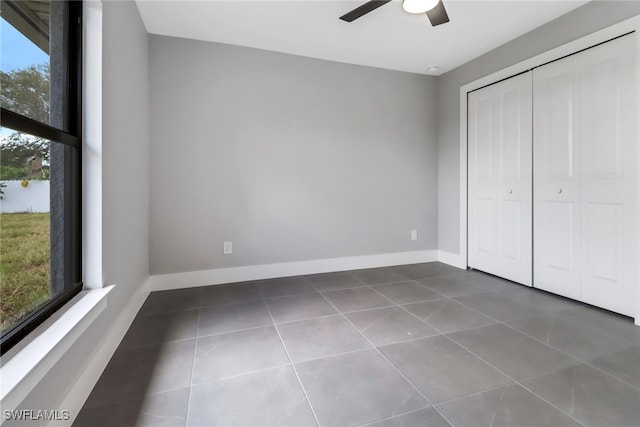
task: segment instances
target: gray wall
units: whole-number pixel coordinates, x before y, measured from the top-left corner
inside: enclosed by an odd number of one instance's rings
[[[148,210],[149,188],[148,172],[149,168],[148,59],[148,37],[134,2],[103,2],[103,106],[103,136],[102,141],[103,195],[102,206],[103,272],[106,284],[114,283],[118,285],[109,295],[107,308],[23,402],[20,407],[28,409],[65,409],[58,406],[78,378],[82,375],[84,366],[90,361],[111,327],[138,288],[148,278]]]
[[[150,184],[149,179],[149,38],[134,2],[104,2],[103,45],[103,224],[103,268],[106,284],[117,283],[124,287],[137,287],[149,276],[149,259],[148,255],[149,229],[148,225]],[[128,293],[132,293],[134,289],[122,290],[120,303],[128,302]]]
[[[623,20],[640,14],[640,1],[607,2],[595,1],[587,4],[506,44],[438,77],[438,167],[439,184],[438,211],[439,249],[453,253],[459,253],[459,201],[460,197],[459,186],[459,149],[460,139],[459,90],[460,86],[586,35]]]
[[[150,264],[152,274],[429,249],[437,249],[437,201],[436,90],[434,77],[356,66],[234,46],[158,36],[150,36],[151,140]],[[234,241],[234,255],[222,256],[224,240]],[[410,241],[410,228],[419,230],[419,241]]]

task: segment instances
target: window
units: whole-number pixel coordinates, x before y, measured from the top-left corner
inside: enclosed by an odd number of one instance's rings
[[[81,170],[81,77],[82,3],[74,1],[2,1],[0,12],[0,191],[0,288],[1,352],[5,352],[19,341],[81,290]]]

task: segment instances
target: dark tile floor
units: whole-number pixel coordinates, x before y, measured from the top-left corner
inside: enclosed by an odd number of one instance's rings
[[[151,293],[75,422],[75,426],[400,426],[552,426],[637,427],[640,423],[640,330],[630,319],[477,272],[464,272],[439,263],[429,263]]]

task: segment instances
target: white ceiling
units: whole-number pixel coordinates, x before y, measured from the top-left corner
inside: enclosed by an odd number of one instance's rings
[[[451,22],[433,28],[425,15],[413,15],[405,13],[399,0],[395,0],[351,23],[340,21],[339,17],[367,0],[335,1],[331,0],[261,1],[236,0],[232,1],[208,0],[193,1],[163,0],[135,0],[148,33],[238,45],[341,62],[425,74],[439,75],[507,42],[586,3],[582,0],[555,1],[551,0],[524,1],[520,0],[486,1],[444,0]],[[433,65],[439,66],[438,70],[428,70]]]

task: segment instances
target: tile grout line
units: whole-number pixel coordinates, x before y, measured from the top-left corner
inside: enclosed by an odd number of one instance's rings
[[[311,285],[309,286],[312,286],[313,290],[309,292],[305,292],[288,294],[281,295],[273,297],[263,297],[262,299],[265,301],[272,300],[276,300],[284,298],[298,296],[315,294],[321,292]]]
[[[517,382],[511,381],[507,383],[494,386],[481,390],[473,392],[467,395],[453,398],[445,400],[436,404],[438,406],[440,406],[454,402],[457,402],[468,398],[477,396],[485,393],[490,392],[513,385],[517,385]]]
[[[341,289],[334,289],[322,291],[316,289],[315,292],[309,292],[298,294],[283,295],[276,297],[262,297],[261,301],[266,304],[267,300],[319,293],[353,289],[367,287],[374,291],[392,303],[388,306],[371,308],[346,312],[348,314],[369,311],[397,306],[402,308],[410,314],[442,334],[460,332],[456,331],[445,332],[433,326],[426,321],[414,315],[403,307],[404,305],[419,304],[425,302],[445,299],[463,306],[478,314],[483,316],[492,321],[499,324],[505,324],[461,302],[455,300],[456,297],[445,295],[418,281],[425,279],[447,277],[447,275],[428,277],[424,279],[410,279],[398,282],[385,282],[381,284],[370,285],[356,277],[352,277],[361,283],[361,286]],[[414,282],[442,296],[437,298],[412,302],[401,304],[395,302],[380,292],[374,287],[405,282]],[[264,327],[271,325],[267,324],[248,328],[218,332],[210,334],[200,335],[199,331],[194,338],[213,336],[229,333],[238,332]],[[277,322],[272,318],[272,324],[284,324],[326,317],[339,314],[339,312],[331,314],[281,322]],[[237,302],[225,304],[209,306],[201,306],[200,309],[208,309],[232,305],[245,304],[260,301],[258,300],[251,300],[244,302]],[[189,308],[179,311],[165,312],[157,314],[164,314],[181,312],[193,310],[195,308]],[[462,295],[460,296],[474,295],[480,293],[492,293],[496,291],[483,290],[483,292]],[[487,325],[480,326],[461,330],[459,331],[476,329]],[[190,338],[183,338],[185,339],[172,340],[172,342],[185,340]],[[552,345],[542,342],[547,345],[555,349]],[[515,330],[528,336],[528,334]],[[504,325],[510,328],[515,329],[508,325]],[[589,363],[588,362],[577,359],[585,363]],[[629,345],[634,345],[631,341]],[[309,283],[313,286],[312,282]]]
[[[200,325],[202,310],[261,301],[266,308],[289,360],[288,364],[292,367],[317,424],[320,425],[317,417],[298,373],[280,333],[278,326],[268,306],[267,301],[299,295],[309,295],[317,293],[330,305],[335,309],[336,313],[328,315],[289,321],[279,323],[284,324],[338,315],[342,316],[377,352],[380,356],[390,364],[394,369],[419,395],[423,397],[430,406],[448,422],[450,421],[400,372],[396,366],[392,363],[354,326],[352,322],[327,299],[323,292],[328,292],[368,287],[393,304],[389,306],[352,311],[345,314],[398,307],[447,338],[451,341],[510,379],[512,384],[516,384],[577,422],[582,425],[579,421],[525,386],[521,382],[549,374],[566,368],[557,369],[518,380],[514,379],[447,335],[460,331],[477,329],[492,325],[483,325],[473,328],[445,333],[407,310],[402,304],[396,303],[376,289],[375,286],[381,286],[405,282],[415,282],[441,296],[438,300],[445,299],[458,304],[500,325],[504,326],[518,333],[528,337],[577,361],[578,365],[583,364],[599,372],[624,383],[636,389],[640,388],[615,375],[593,365],[589,362],[565,352],[537,338],[515,328],[455,299],[459,297],[476,295],[480,293],[499,293],[499,291],[493,291],[482,288],[482,292],[451,296],[445,295],[418,281],[423,279],[410,279],[370,285],[347,271],[343,272],[363,285],[354,287],[341,289],[333,289],[321,291],[311,282],[307,281],[315,292],[307,292],[299,294],[283,295],[275,297],[265,298],[260,287],[253,283],[260,295],[259,299],[242,302],[236,302],[224,304],[200,306],[167,311],[153,312],[140,316],[141,319],[161,315],[168,315],[185,312],[197,309],[198,313],[196,333],[195,337],[168,341],[169,343],[186,341],[191,339],[195,339],[192,361],[191,373],[185,420],[185,425],[188,425],[192,394],[192,386],[209,382],[193,384],[193,377],[195,370],[195,358],[197,353],[198,339],[201,338],[268,327],[272,325],[265,325],[232,331],[221,332],[214,334],[199,336]],[[503,384],[494,388],[487,389],[458,398],[440,402],[436,405],[441,405],[473,396],[507,386]],[[286,366],[286,364],[228,377],[219,378],[214,381],[232,378]],[[628,338],[618,337],[629,345],[626,349],[639,345]],[[425,409],[420,408],[414,410],[392,415],[383,419],[391,418]],[[347,354],[371,350],[369,349],[360,349],[327,357],[335,357]],[[572,309],[545,312],[540,315],[555,315]],[[390,345],[421,340],[430,337],[422,337],[410,340],[384,345]],[[407,305],[436,300],[435,299],[405,303]],[[445,274],[440,276],[427,277],[426,279],[450,277]],[[173,389],[149,394],[157,394],[175,390]],[[151,344],[143,347],[133,347],[130,349],[142,348],[158,344]],[[317,360],[322,358],[301,361]],[[530,317],[525,317],[524,320]]]
[[[550,402],[523,386],[520,382],[498,368],[463,345],[457,342],[447,335],[449,333],[441,333],[441,336],[443,336],[450,340],[454,344],[459,346],[498,372],[503,375],[511,381],[511,384],[515,384],[519,385],[554,408],[558,410],[580,424],[581,425],[585,425]],[[483,390],[464,396],[446,401],[440,402],[436,405],[441,405],[450,402],[460,400],[499,388],[508,386],[510,384],[503,384],[498,386]],[[440,330],[430,325],[425,321],[407,311],[404,307],[399,306],[404,310],[426,324],[432,327],[436,330],[440,332]],[[493,325],[484,325],[477,328],[467,329],[468,330],[472,330]],[[495,321],[499,324],[502,324],[495,319],[486,316]],[[548,374],[548,372],[540,375]],[[571,357],[575,360],[578,359]],[[452,298],[446,297],[452,300]],[[433,407],[437,410],[439,409]]]
[[[294,323],[301,322],[309,320],[315,320],[327,318],[333,316],[335,316],[339,313],[331,313],[329,314],[310,317],[306,317],[294,320],[279,322],[274,323],[274,324],[281,325],[288,325]]]
[[[324,315],[303,318],[281,322],[276,322],[272,316],[272,321],[274,322],[247,328],[230,330],[207,334],[200,334],[198,325],[195,337],[184,338],[168,341],[168,343],[180,342],[194,339],[214,337],[233,333],[250,331],[276,325],[286,325],[294,323],[303,322],[310,320],[315,320],[327,318],[335,316],[340,316],[341,312],[336,312]],[[390,309],[398,307],[408,312],[411,316],[416,318],[430,327],[440,334],[446,333],[432,326],[404,308],[399,304],[393,303],[385,306],[345,312],[346,315],[378,310]],[[420,337],[416,338],[412,338],[396,342],[397,343],[415,341],[426,337]],[[416,304],[431,301],[442,300],[446,298],[436,298],[438,299],[426,300],[417,302]],[[145,346],[135,347],[131,347],[131,349],[141,348],[153,346],[157,346],[159,344],[150,344]],[[487,325],[466,329],[463,330],[471,330],[482,327]],[[316,360],[320,358],[313,358],[304,361]],[[370,286],[363,286],[358,288],[369,287]],[[407,303],[406,305],[415,304],[413,303]],[[351,352],[339,353],[346,354]],[[297,294],[292,296],[301,295]],[[319,291],[317,294],[320,295]]]
[[[340,312],[336,311],[336,312],[324,315],[300,318],[300,319],[276,322],[274,324],[283,325],[300,322],[308,320],[313,320],[325,318],[340,315]],[[393,303],[391,305],[387,305],[379,307],[370,308],[358,310],[349,311],[343,312],[346,314],[362,313],[365,312],[385,309],[392,308],[399,304]],[[222,333],[211,334],[206,336],[223,334],[228,332],[220,332]],[[426,300],[418,302],[434,301],[436,300]],[[254,329],[259,327],[253,327],[247,329]],[[437,299],[442,299],[441,297]],[[268,324],[264,326],[269,326]]]
[[[399,305],[396,303],[388,297],[384,295],[380,292],[375,289],[372,285],[367,284],[362,280],[356,277],[355,278],[366,286],[371,290],[373,291],[391,303],[392,304],[390,306],[380,307],[377,308],[383,308],[397,306]],[[403,283],[401,282],[392,282],[383,284],[382,285],[397,283]],[[329,300],[328,302],[333,306],[333,305]],[[334,308],[337,310],[336,306]],[[352,312],[347,312],[350,313]]]
[[[417,281],[421,279],[413,280],[408,278],[407,281],[417,282],[420,285],[425,287],[442,296],[442,297],[437,299],[446,299],[454,303],[460,304],[468,309],[493,321],[497,324],[500,324],[514,331],[530,338],[569,357],[598,371],[633,387],[634,388],[638,388],[638,387],[616,376],[601,369],[596,366],[591,365],[590,363],[565,352],[553,346],[525,333],[514,328],[504,322],[498,320],[469,306],[462,302],[455,299],[454,300],[454,296],[449,296],[442,294],[440,294],[437,290],[430,288],[426,285]],[[555,406],[548,402],[540,396],[535,393],[528,388],[521,384],[521,380],[522,381],[548,374],[555,371],[552,371],[545,373],[522,379],[519,381],[513,379],[491,364],[451,338],[447,336],[447,338],[456,344],[468,351],[476,357],[483,361],[493,368],[500,372],[513,381],[513,383],[517,384],[533,394],[542,400],[546,402],[555,408]],[[387,308],[394,306],[400,307],[403,310],[423,323],[431,327],[436,331],[443,335],[447,334],[436,328],[412,313],[405,309],[401,304],[391,301],[393,306],[387,306]],[[370,288],[383,297],[388,300],[391,300],[379,292],[373,285],[369,285],[364,282],[360,279],[354,276],[348,272],[345,272],[364,285],[358,286],[357,288],[365,287],[365,286]],[[321,291],[316,288],[312,282],[311,285],[329,304],[335,308],[335,306],[329,301],[327,299],[323,292],[329,292],[339,290],[353,289],[355,288],[335,289],[325,291]],[[336,309],[337,313],[332,315],[340,314],[340,315],[359,332],[353,325],[346,317],[343,313]],[[633,341],[620,337],[620,340],[628,343],[630,347],[636,345]],[[353,311],[356,312],[363,311],[367,311],[384,308],[383,307]],[[298,321],[309,320],[307,319],[302,319],[281,323],[290,323]],[[277,330],[278,330],[277,325],[278,325],[275,321],[271,315],[271,317],[273,323]],[[409,384],[413,385],[400,372],[398,372]],[[483,288],[483,292],[478,293],[490,293],[496,291],[484,290]],[[383,358],[388,362],[398,371],[397,368],[382,355]],[[405,281],[398,282],[393,282],[378,284],[383,285],[394,283],[400,283]],[[475,395],[476,394],[473,394],[459,398],[459,399],[463,399],[467,397]],[[438,405],[452,401],[457,399],[451,399],[453,400],[438,403]],[[279,336],[284,347],[284,342],[278,331]],[[332,316],[330,314],[326,316],[320,316],[316,318]],[[295,372],[295,367],[293,363],[289,357],[292,366],[294,366],[294,370]],[[410,341],[420,340],[424,338],[418,338]],[[297,371],[296,374],[301,385],[301,383]],[[477,393],[478,394],[488,391],[489,390],[485,390]],[[555,312],[550,312],[544,314],[555,314]],[[484,325],[477,327],[479,328],[491,325]],[[305,391],[305,396],[310,405],[308,398]],[[263,300],[266,306],[266,298],[263,298]],[[281,297],[292,296],[290,295],[282,295]],[[364,336],[362,337],[368,342],[370,342]],[[471,328],[465,330],[472,330],[477,328]],[[571,419],[575,419],[573,417],[567,414]],[[430,404],[429,400],[425,398],[426,401]],[[565,412],[556,407],[564,414]],[[308,292],[307,294],[313,294],[313,292]],[[433,408],[439,413],[440,413],[435,407]],[[269,309],[267,306],[270,316],[271,314]],[[413,411],[409,411],[406,413],[415,412]],[[469,295],[473,295],[476,293],[471,293]],[[434,299],[429,300],[424,301],[433,301]],[[444,275],[440,277],[448,277]],[[420,392],[418,393],[424,398]],[[302,295],[300,294],[293,294],[296,295]],[[183,311],[190,309],[180,310]],[[374,345],[373,348],[377,349]],[[358,351],[364,351],[362,350],[355,350]],[[460,296],[466,296],[466,294]],[[280,298],[279,296],[274,298]],[[273,297],[268,299],[274,299]],[[459,332],[458,330],[453,332]],[[194,357],[195,355],[195,349],[194,351]],[[411,303],[405,303],[408,304],[413,304]],[[397,416],[398,414],[392,415]],[[416,411],[420,409],[414,410]],[[286,345],[285,350],[286,352]],[[304,392],[304,386],[303,389]]]
[[[401,417],[405,415],[411,414],[422,410],[429,409],[436,409],[432,406],[421,408],[420,408],[400,413],[385,417],[371,422],[367,422],[363,424],[358,424],[353,427],[365,427],[369,426],[373,424],[376,424],[382,421],[390,420],[396,417]],[[453,426],[449,423],[451,427]]]
[[[370,343],[375,351],[398,373],[429,405],[429,407],[433,408],[446,422],[453,426],[453,423],[424,395],[418,389],[387,357],[362,334],[344,314],[340,313],[343,317],[365,340]],[[393,304],[415,317],[412,313],[410,313],[401,306],[393,302]],[[391,300],[380,293],[371,286],[367,285],[381,296],[389,300]],[[356,277],[356,279],[364,283],[362,280]],[[326,301],[333,306],[333,304],[328,300]],[[395,414],[392,416],[396,416],[399,414]],[[421,322],[425,323],[420,319]],[[338,309],[334,306],[336,310]],[[434,330],[438,330],[434,328]]]
[[[179,309],[175,310],[166,310],[155,312],[147,313],[143,313],[139,311],[134,319],[134,320],[145,319],[156,316],[164,316],[172,314],[183,313],[189,311],[193,311],[198,310],[202,307],[197,306],[196,307],[192,307]]]
[[[311,403],[310,399],[306,390],[302,382],[296,367],[291,357],[282,337],[278,327],[267,304],[265,303],[268,312],[272,320],[274,328],[280,340],[282,346],[289,361],[291,367],[301,388],[307,404],[313,416],[316,423],[316,426],[320,427],[321,425],[318,418],[316,413]]]
[[[395,280],[377,283],[375,284],[370,284],[368,283],[364,280],[358,277],[350,271],[345,272],[356,280],[361,283],[365,286],[380,286],[392,284],[401,283],[409,281],[414,281],[414,279],[411,279],[405,276],[400,273],[396,273],[406,278],[399,280]],[[357,271],[359,270],[355,270],[353,271]],[[384,268],[386,267],[381,267]]]
[[[469,331],[496,324],[494,320],[485,316],[487,320],[491,320],[493,323],[484,324],[477,326],[464,327],[464,328],[451,331],[445,331],[439,328],[432,324],[427,320],[431,318],[431,314],[427,319],[423,319],[417,315],[408,310],[405,306],[409,305],[419,304],[421,303],[410,303],[398,305],[408,313],[437,331],[441,334],[447,334],[466,331]],[[447,297],[424,301],[422,302],[428,302],[445,300],[454,304],[456,304],[456,302]],[[442,308],[441,306],[434,311],[432,315]]]
[[[407,310],[404,306],[400,304],[396,304],[396,306],[408,314],[412,317],[418,320],[422,323],[432,328],[441,335],[447,334],[440,329],[430,324],[425,320]],[[446,295],[445,298],[440,298],[428,300],[420,301],[415,303],[416,304],[432,301],[438,301],[436,300],[447,299]],[[406,342],[416,341],[420,339],[427,338],[429,337],[423,337],[418,339],[405,341]],[[467,330],[472,330],[477,328],[464,329]],[[414,303],[408,303],[403,305],[414,304]],[[488,325],[483,325],[482,327]],[[433,291],[437,293],[439,292]]]
[[[579,362],[578,364],[559,369],[554,370],[544,373],[531,376],[520,380],[521,381],[531,380],[551,373],[560,371],[561,370],[579,366],[580,365],[584,365],[597,371],[600,373],[619,381],[635,389],[640,391],[640,387],[633,384],[610,373],[605,371],[598,367],[587,362],[570,355],[568,355]],[[553,347],[549,346],[550,347],[560,352],[560,350],[558,350]]]
[[[611,373],[610,373],[587,361],[582,361],[582,363],[599,372],[612,377],[638,390],[640,390],[640,385],[636,385],[629,382]],[[633,346],[623,350],[623,351],[627,350],[633,347]]]
[[[582,364],[586,365],[606,375],[623,382],[628,385],[632,386],[633,388],[640,389],[640,386],[635,385],[625,380],[594,365],[588,361],[573,355],[553,345],[525,332],[519,330],[503,321],[498,320],[471,307],[461,302],[454,300],[460,304],[484,316],[489,318],[497,323],[502,325],[514,331],[530,338],[559,352],[566,356],[576,360]],[[616,336],[620,341],[624,341],[630,346],[625,348],[625,350],[637,345],[640,345],[621,337]],[[549,312],[545,315],[555,315],[561,312],[575,310],[575,308],[571,308],[569,309]],[[513,321],[521,321],[540,316],[532,316],[520,319],[516,319]],[[540,374],[525,379],[523,380],[534,378],[544,374]],[[586,327],[589,329],[596,329],[589,326]],[[572,321],[568,320],[572,323],[577,323]],[[601,358],[606,356],[597,356]]]
[[[584,426],[584,424],[549,401],[520,382],[523,381],[538,377],[562,370],[570,368],[571,366],[553,370],[544,373],[519,380],[513,378],[464,346],[451,338],[446,334],[442,334],[447,337],[447,338],[467,351],[480,359],[499,372],[504,375],[515,383],[543,401],[555,408],[575,421]],[[465,304],[448,297],[450,299],[459,303],[472,310],[489,318],[499,324],[504,326],[518,333],[520,333],[537,341],[579,362],[577,366],[580,364],[587,364],[586,362],[567,353],[526,334],[508,325]],[[616,379],[618,378],[605,372],[608,375]],[[470,396],[466,396],[456,400],[463,399]],[[493,325],[486,325],[480,327],[487,327]],[[442,402],[439,405],[444,403],[448,402]]]
[[[401,305],[397,304],[397,307],[404,311],[424,324],[432,328],[436,331],[440,333],[440,336],[446,336],[442,331],[429,324],[425,321],[421,319],[416,315],[412,313],[407,310]],[[452,426],[454,425],[436,406],[428,399],[424,396],[418,391],[420,395],[424,397],[433,409],[444,419]],[[502,384],[501,385],[488,389],[477,392],[478,394],[492,390],[500,387],[504,387],[506,385]],[[385,360],[393,366],[396,370],[396,371],[400,372],[398,368],[391,362],[385,357]],[[417,389],[403,374],[403,378],[405,378],[417,391]],[[431,337],[424,337],[417,340],[429,338]],[[465,398],[470,396],[464,396],[459,399]],[[439,402],[437,405],[444,403],[445,402]],[[440,293],[434,290],[434,292],[440,294]],[[507,378],[511,378],[507,376]]]
[[[389,301],[389,304],[365,309],[344,311],[344,313],[357,313],[374,310],[377,309],[381,309],[393,307],[396,304],[391,301],[390,301],[385,297],[386,300]],[[330,303],[334,309],[335,309],[337,314],[342,314],[343,312],[338,309],[333,303]],[[329,300],[322,292],[321,294],[322,296],[325,300],[329,301]],[[359,289],[366,288],[364,287],[360,287],[362,288],[357,288]]]
[[[405,375],[385,356],[384,356],[376,346],[362,334],[344,314],[339,312],[345,321],[367,342],[372,346],[372,350],[375,350],[377,354],[385,360],[396,372],[399,375],[407,382],[416,393],[424,399],[427,404],[435,410],[448,422],[449,422],[433,405],[429,399],[421,393],[413,383],[407,379]],[[337,311],[337,309],[327,298],[327,302],[333,306]],[[371,420],[370,423],[374,422],[379,420]],[[396,416],[399,414],[394,414],[390,416]],[[355,278],[359,281],[361,279]],[[423,407],[418,409],[424,409]]]
[[[525,389],[551,406],[580,424],[584,426],[584,424],[580,422],[572,416],[549,402],[537,394],[520,384],[519,381],[513,378],[484,359],[464,346],[458,343],[446,334],[442,333],[440,335],[445,337],[453,343],[457,345],[491,367],[511,381],[512,384],[517,384]],[[478,394],[490,391],[502,387],[508,386],[508,384],[502,384],[502,385],[479,391],[466,396],[461,397],[457,399],[452,399],[448,401],[440,402],[436,405],[440,405],[450,401],[459,400]],[[440,332],[440,330],[430,325],[426,322],[404,308],[400,305],[397,306],[412,316],[431,327],[433,327],[436,331]],[[449,420],[439,411],[437,407],[432,404],[431,406],[444,418],[449,422]],[[498,321],[496,319],[490,318],[493,320]],[[427,340],[428,337],[422,338]],[[492,325],[484,325],[488,327]]]
[[[343,288],[327,289],[323,289],[325,290],[320,289],[320,283],[316,283],[315,284],[313,280],[309,280],[310,285],[315,291],[319,293],[324,292],[338,291],[342,290],[353,289],[366,286],[367,285],[352,286],[348,286]],[[342,271],[340,272],[320,273],[317,275],[332,274],[343,274],[352,279],[356,280],[356,282],[363,283],[358,280],[348,271]]]
[[[364,348],[360,348],[353,350],[337,353],[324,356],[311,358],[297,361],[291,363],[295,363],[299,364],[316,361],[325,359],[329,359],[342,356],[353,354],[365,351],[371,350],[373,348],[369,347],[362,347]]]
[[[192,391],[193,385],[193,377],[195,369],[195,365],[198,343],[198,333],[200,324],[201,310],[199,307],[198,312],[198,319],[196,327],[196,334],[193,353],[192,362],[191,372],[189,380],[189,391],[188,395],[186,412],[185,417],[185,427],[189,425],[189,418],[191,406]]]
[[[238,329],[235,329],[206,334],[200,335],[200,322],[198,322],[198,327],[196,333],[196,338],[204,338],[209,337],[218,336],[231,333],[241,332],[258,329],[274,325],[274,320],[270,315],[271,323],[270,323]],[[256,301],[250,301],[246,303],[239,303],[236,305],[245,304],[254,304],[260,302],[267,312],[269,311],[265,300],[258,300]],[[213,307],[206,307],[202,309],[210,309]],[[221,307],[220,305],[215,307]]]
[[[473,311],[486,317],[492,320],[498,324],[500,324],[514,331],[532,339],[557,351],[571,358],[600,372],[601,373],[623,382],[624,383],[636,389],[640,389],[640,387],[629,382],[592,364],[591,363],[571,354],[566,352],[527,333],[519,330],[502,321],[498,320],[471,307],[463,303],[452,298],[449,298],[454,301]],[[620,341],[625,341],[630,345],[626,349],[630,348],[638,345],[620,337]],[[544,374],[536,375],[522,380],[525,380],[535,378],[539,376],[548,374],[555,371],[551,371]],[[540,316],[534,316],[530,317],[526,317],[521,319],[516,319],[517,321],[530,319],[531,318]],[[559,312],[550,312],[546,314],[556,315]],[[563,312],[567,310],[559,310]],[[492,325],[484,325],[488,327]]]
[[[266,368],[254,370],[226,376],[216,378],[205,381],[194,383],[191,385],[197,386],[212,383],[219,381],[224,381],[234,379],[245,376],[264,372],[284,367],[291,365],[288,362],[284,363],[278,365],[272,366]]]
[[[479,355],[469,349],[463,345],[457,342],[450,337],[446,334],[442,335],[451,341],[451,342],[465,350],[510,380],[512,384],[516,384],[528,391],[540,399],[567,416],[581,425],[584,426],[584,424],[578,420],[573,416],[541,396],[528,389],[528,388],[521,384],[519,380],[517,380],[488,361]],[[540,375],[546,375],[557,370],[553,370]],[[508,384],[503,384],[503,386],[507,386]],[[460,399],[464,398],[469,396],[465,396]],[[565,369],[566,368],[562,368],[558,370]],[[439,404],[445,403],[444,401]]]
[[[516,384],[528,391],[557,410],[564,414],[584,427],[584,424],[576,419],[574,417],[550,402],[546,399],[534,392],[506,373],[496,367],[475,353],[453,339],[446,334],[441,334],[452,342],[470,353],[512,381],[512,383]],[[452,301],[457,302],[473,311],[486,317],[496,322],[495,324],[501,324],[508,327],[508,325],[482,313],[450,297],[445,296]],[[472,396],[493,390],[494,388],[485,390],[455,399],[438,403],[439,405],[453,401],[460,400]],[[478,328],[469,329],[472,330],[484,327],[493,326],[491,325],[485,325]],[[580,362],[580,360],[567,354],[564,354]],[[539,375],[545,375],[555,370],[541,374]],[[507,386],[504,384],[496,388]],[[509,328],[515,331],[520,332],[513,328]],[[455,333],[454,331],[449,333]],[[566,368],[560,368],[565,370]]]

